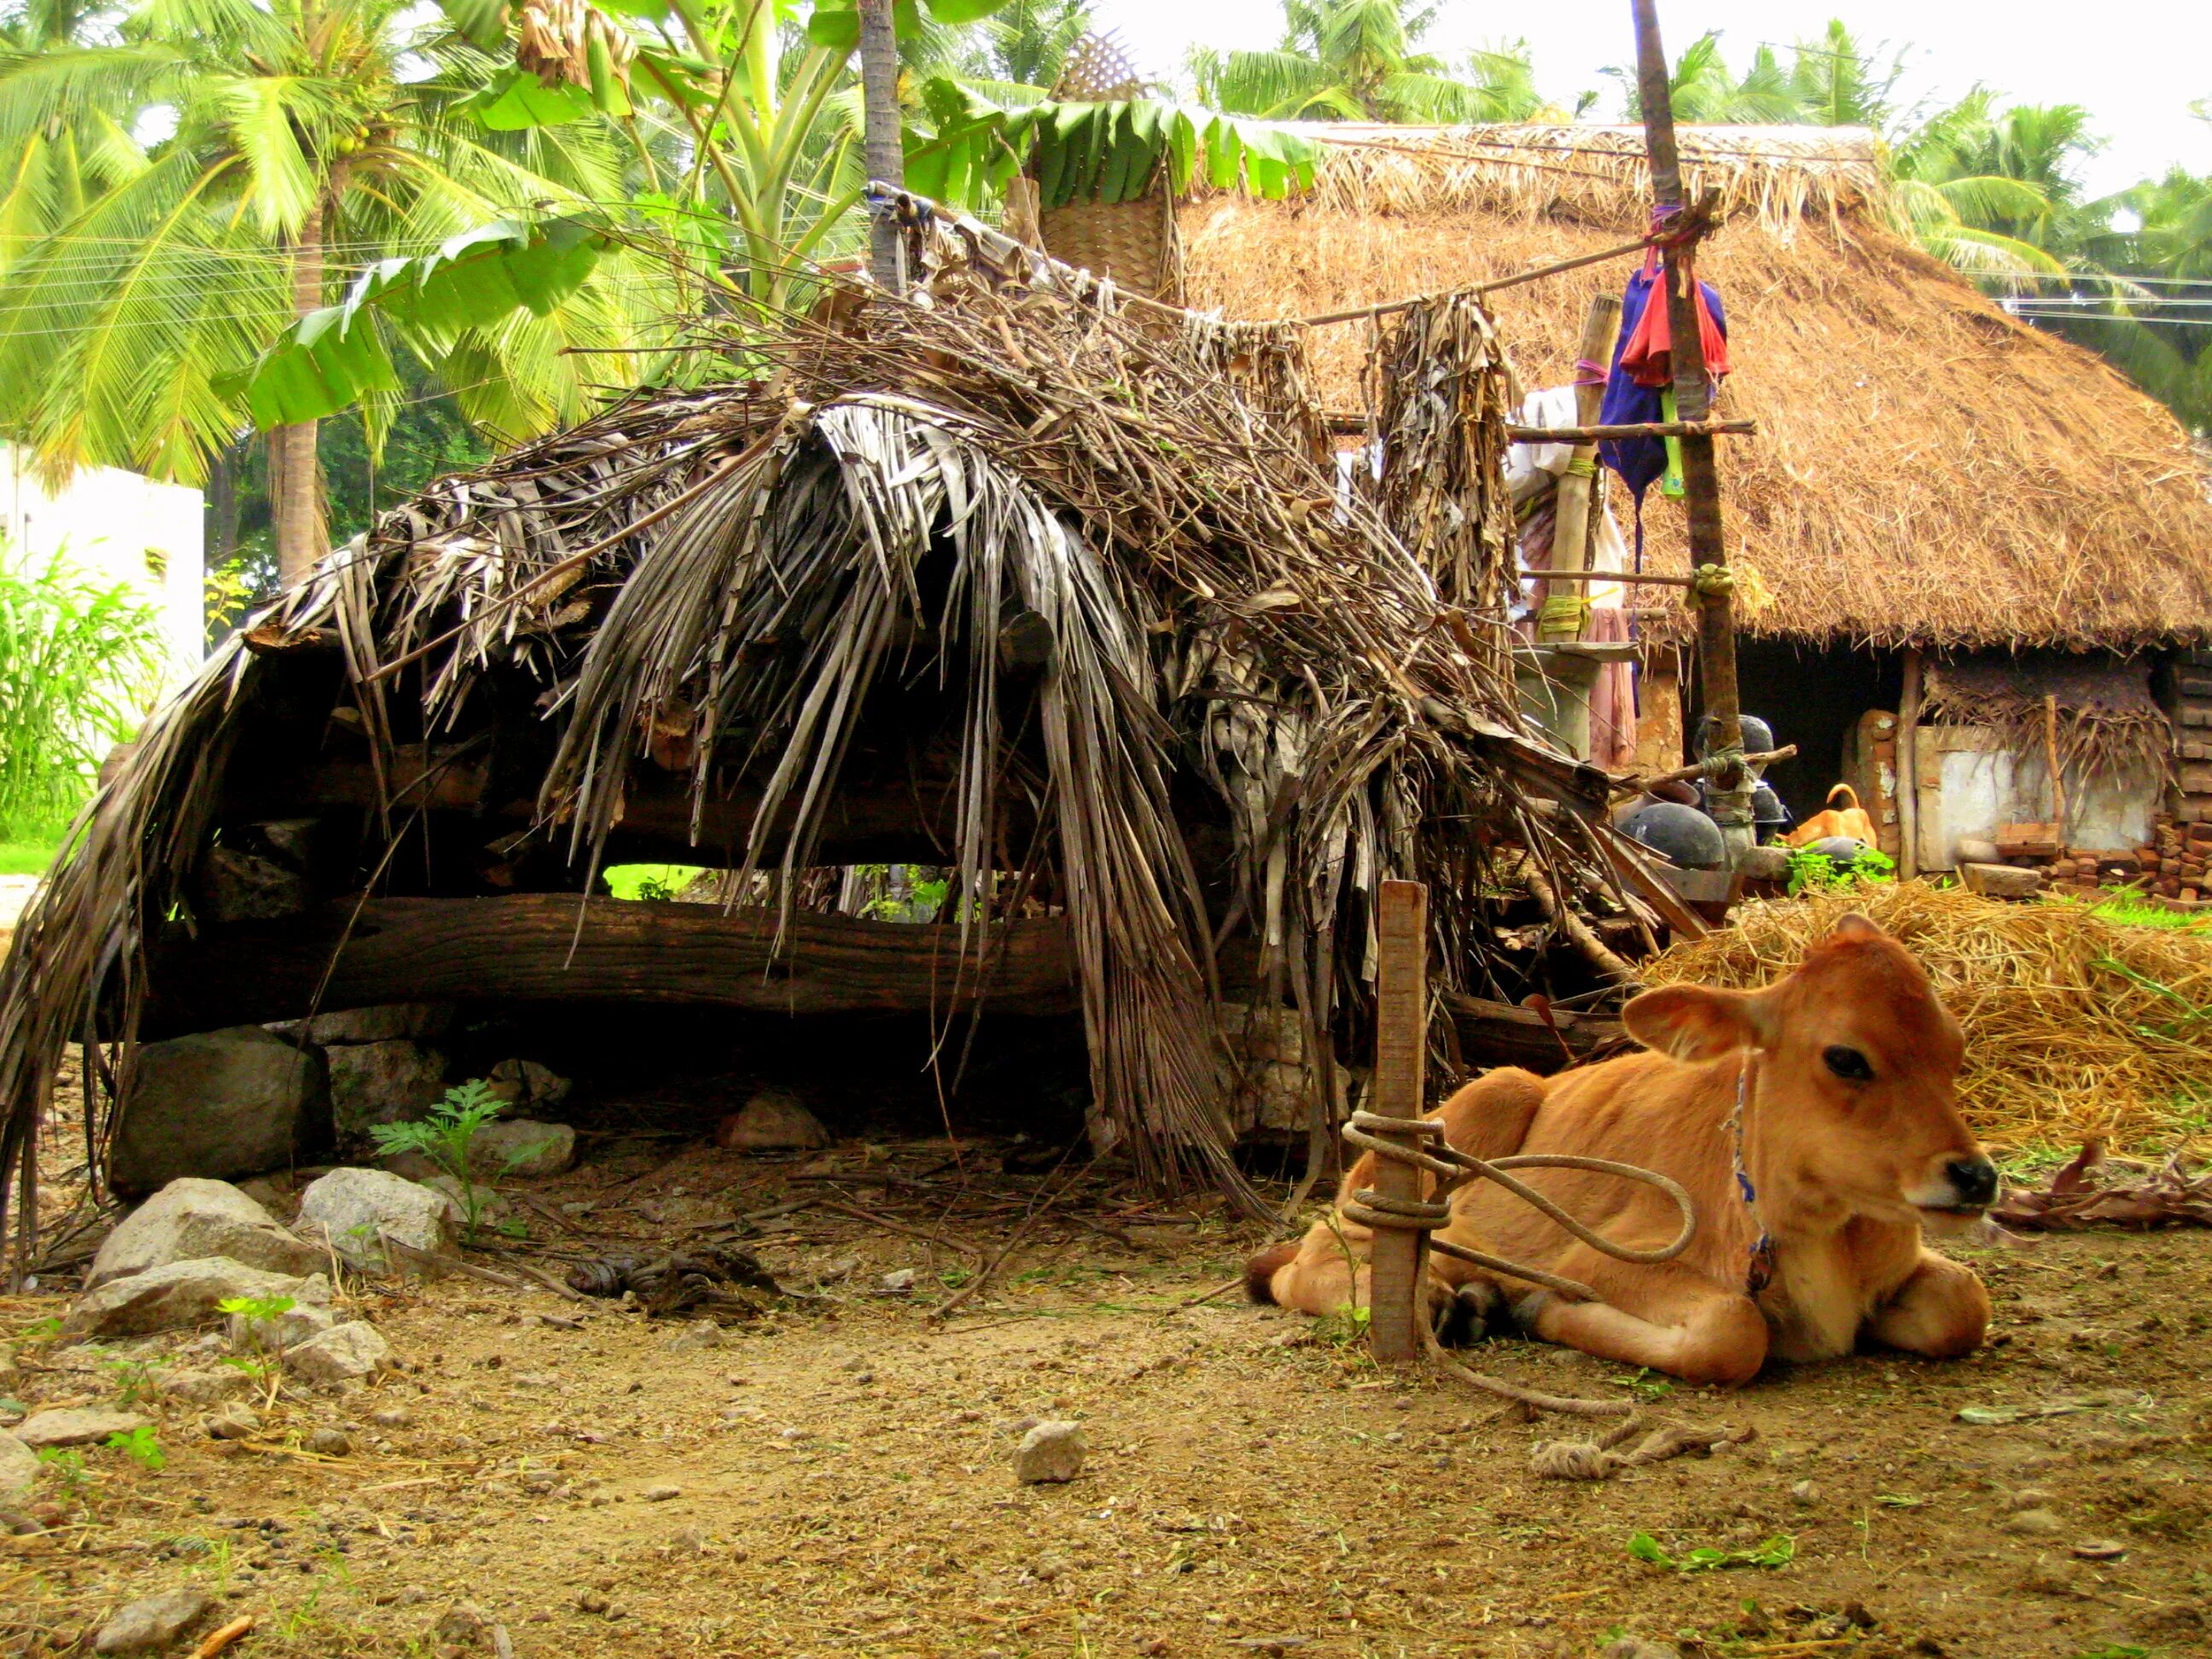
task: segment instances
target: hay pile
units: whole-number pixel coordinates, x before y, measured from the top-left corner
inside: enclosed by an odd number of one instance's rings
[[[1971,1124],[1997,1151],[2039,1145],[2069,1147],[2100,1137],[2124,1145],[2171,1141],[2181,1133],[2212,1073],[2212,1018],[2191,1019],[2191,1009],[2212,1007],[2212,933],[2112,924],[2074,904],[2007,904],[1916,882],[1744,907],[1736,927],[1676,945],[1645,966],[1645,981],[1749,988],[1770,983],[1796,965],[1808,942],[1823,937],[1847,909],[1864,912],[1902,940],[1927,969],[1942,1000],[1962,1022],[1967,1045],[1960,1094]]]

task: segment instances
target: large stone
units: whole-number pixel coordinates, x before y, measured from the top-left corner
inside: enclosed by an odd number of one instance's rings
[[[545,1106],[557,1104],[567,1097],[573,1087],[572,1080],[533,1060],[511,1057],[495,1065],[486,1082],[494,1096],[513,1106]]]
[[[374,1327],[359,1321],[337,1325],[286,1351],[283,1358],[286,1370],[309,1384],[329,1386],[365,1379],[381,1370],[392,1368],[398,1362],[388,1342]]]
[[[253,1385],[246,1372],[231,1365],[173,1370],[160,1373],[155,1389],[162,1400],[192,1405],[216,1405],[243,1395]]]
[[[573,1166],[575,1159],[575,1130],[567,1124],[517,1119],[489,1122],[477,1131],[471,1149],[471,1161],[479,1176],[495,1176],[503,1173],[528,1178],[561,1174]]]
[[[125,1606],[103,1626],[94,1641],[94,1652],[100,1655],[154,1653],[172,1645],[216,1604],[207,1592],[193,1588],[183,1588],[143,1599]]]
[[[319,1045],[360,1044],[399,1040],[421,1042],[441,1036],[450,1027],[453,1011],[449,1003],[404,1003],[377,1006],[319,1013],[306,1024],[307,1040]]]
[[[364,1137],[372,1127],[416,1119],[443,1097],[447,1060],[441,1051],[402,1039],[329,1047],[325,1052],[329,1072],[333,1126],[342,1141]]]
[[[14,1510],[29,1500],[40,1467],[35,1453],[12,1432],[0,1431],[0,1510]]]
[[[725,1117],[717,1127],[716,1144],[723,1148],[742,1152],[819,1149],[831,1145],[830,1133],[796,1096],[779,1090],[763,1090],[753,1095],[738,1112]]]
[[[241,1354],[278,1352],[333,1328],[337,1317],[327,1306],[308,1302],[299,1302],[279,1314],[261,1318],[238,1312],[230,1316],[226,1331],[232,1348]]]
[[[104,1443],[112,1435],[129,1435],[149,1425],[149,1419],[137,1413],[100,1408],[65,1408],[38,1412],[14,1428],[14,1438],[34,1453],[40,1450]]]
[[[222,1256],[266,1271],[304,1274],[322,1265],[322,1252],[298,1239],[238,1188],[220,1181],[184,1176],[169,1183],[115,1227],[95,1255],[87,1282],[88,1289],[172,1262]]]
[[[295,1047],[258,1026],[242,1026],[141,1046],[109,1158],[108,1176],[115,1191],[129,1196],[151,1193],[182,1176],[227,1179],[286,1166],[325,1121],[328,1103],[326,1074],[319,1054]]]
[[[357,1267],[380,1267],[386,1264],[379,1234],[387,1232],[401,1243],[422,1251],[436,1252],[447,1249],[453,1240],[447,1195],[384,1170],[348,1166],[331,1170],[308,1187],[301,1200],[300,1226],[319,1228],[336,1251]]]
[[[165,1264],[108,1283],[82,1295],[64,1319],[64,1332],[74,1337],[115,1338],[199,1324],[216,1317],[220,1302],[234,1297],[266,1298],[289,1297],[296,1302],[328,1302],[330,1288],[321,1274],[300,1277],[263,1271],[227,1257],[216,1256]]]
[[[2034,896],[2044,885],[2042,873],[2035,869],[2001,864],[1972,862],[1960,865],[1959,873],[1962,883],[1971,893],[1997,898],[2024,898]]]
[[[1036,1424],[1025,1432],[1013,1455],[1016,1477],[1024,1483],[1060,1483],[1073,1480],[1080,1472],[1089,1447],[1081,1424],[1070,1421],[1048,1421]]]

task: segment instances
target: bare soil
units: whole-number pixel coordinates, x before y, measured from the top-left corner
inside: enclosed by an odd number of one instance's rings
[[[2212,1653],[2212,1346],[2206,1340],[2212,1237],[2068,1236],[1976,1260],[1999,1299],[1995,1346],[1956,1364],[1875,1356],[1775,1374],[1732,1395],[1668,1389],[1580,1355],[1508,1340],[1483,1345],[1476,1365],[1550,1390],[1646,1400],[1653,1419],[1750,1424],[1751,1444],[1589,1485],[1532,1478],[1532,1444],[1590,1431],[1567,1419],[1526,1422],[1448,1379],[1383,1373],[1311,1321],[1200,1294],[1232,1275],[1255,1235],[1204,1216],[1176,1224],[1091,1206],[1035,1223],[985,1290],[944,1321],[930,1311],[1022,1224],[1042,1180],[981,1176],[949,1220],[887,1198],[883,1172],[940,1164],[944,1142],[842,1149],[806,1167],[663,1143],[614,1147],[572,1176],[529,1187],[539,1243],[576,1255],[632,1238],[703,1237],[741,1214],[812,1193],[883,1212],[934,1242],[817,1207],[762,1221],[751,1245],[786,1284],[817,1297],[684,1347],[685,1322],[452,1277],[434,1283],[346,1280],[350,1309],[386,1332],[406,1367],[362,1394],[281,1395],[251,1442],[207,1438],[198,1407],[147,1401],[167,1465],[155,1472],[109,1449],[41,1478],[43,1530],[0,1539],[0,1654],[84,1652],[104,1616],[130,1599],[192,1583],[258,1621],[239,1655],[1069,1655],[1585,1656],[1630,1635],[1698,1656],[1951,1655],[1967,1659],[2120,1659]],[[27,1406],[116,1402],[198,1337],[64,1347],[37,1334],[65,1299],[37,1293],[0,1303],[22,1367],[6,1391]],[[1024,1419],[1079,1419],[1091,1447],[1085,1472],[1067,1486],[1021,1486],[1008,1456]],[[1790,1554],[1787,1565],[1682,1571],[1632,1557],[1638,1532],[1678,1560],[1700,1547]],[[1970,1406],[2082,1408],[1990,1425],[1955,1419]],[[343,1426],[351,1454],[321,1459],[301,1449],[315,1427]],[[884,1293],[883,1273],[916,1268],[913,1295]]]

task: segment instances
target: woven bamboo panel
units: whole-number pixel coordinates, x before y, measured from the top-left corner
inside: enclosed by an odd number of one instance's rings
[[[1125,203],[1074,202],[1041,215],[1041,229],[1046,251],[1054,258],[1111,280],[1125,289],[1170,303],[1181,303],[1183,290],[1182,248],[1172,206],[1164,187],[1158,185],[1148,197]]]

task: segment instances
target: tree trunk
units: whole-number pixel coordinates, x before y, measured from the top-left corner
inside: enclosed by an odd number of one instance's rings
[[[864,151],[869,180],[896,189],[903,186],[903,158],[897,94],[898,66],[892,0],[858,0],[860,25],[859,49],[864,93]],[[871,205],[871,272],[878,285],[890,294],[903,291],[900,232],[894,219]]]
[[[270,485],[280,581],[288,590],[307,580],[328,548],[318,453],[319,422],[312,421],[273,428],[269,434]],[[295,246],[293,271],[295,315],[302,317],[322,307],[325,272],[322,210],[319,205],[309,213]]]

